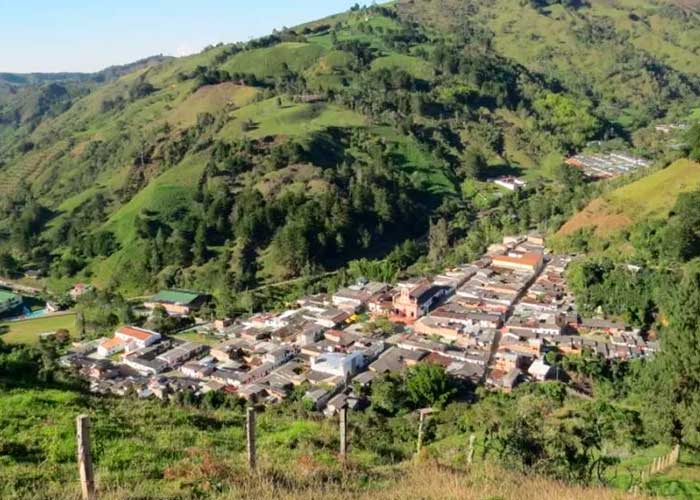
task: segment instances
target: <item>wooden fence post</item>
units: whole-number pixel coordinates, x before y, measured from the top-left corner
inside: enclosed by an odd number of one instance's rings
[[[255,419],[255,409],[252,407],[248,407],[246,415],[246,426],[247,448],[247,457],[249,470],[254,471],[256,467],[256,441],[255,428],[256,424]]]
[[[77,434],[77,457],[81,484],[82,496],[83,500],[95,500],[95,486],[90,441],[90,421],[88,416],[84,415],[79,415],[76,420]]]
[[[476,436],[473,434],[471,434],[469,440],[469,446],[468,451],[467,462],[470,466],[471,465],[473,461],[474,451],[474,445]]]
[[[422,447],[424,427],[424,421],[426,416],[432,414],[434,410],[429,408],[419,410],[419,425],[417,445],[417,453],[420,453]]]
[[[339,422],[340,444],[340,457],[343,462],[346,458],[347,446],[347,407],[343,406],[339,411]]]

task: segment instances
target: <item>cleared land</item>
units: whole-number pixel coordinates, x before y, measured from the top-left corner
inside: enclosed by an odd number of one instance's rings
[[[679,194],[700,189],[700,164],[687,160],[679,160],[666,168],[616,190],[594,200],[560,229],[559,235],[569,235],[581,229],[592,228],[598,236],[608,235],[626,227],[639,220],[665,218],[674,205]]]
[[[66,314],[54,315],[40,318],[13,322],[0,323],[0,333],[5,326],[10,330],[4,334],[0,334],[0,338],[4,342],[10,344],[34,344],[38,343],[40,334],[49,332],[53,332],[60,329],[64,329],[69,331],[71,335],[75,334],[75,313],[68,313]]]

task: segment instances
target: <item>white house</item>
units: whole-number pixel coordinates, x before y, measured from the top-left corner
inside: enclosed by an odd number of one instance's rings
[[[328,374],[345,378],[349,375],[353,375],[359,371],[365,364],[365,359],[363,354],[359,352],[354,352],[349,354],[337,353],[324,353],[313,359],[311,366],[312,370]]]
[[[125,350],[129,352],[150,346],[161,340],[161,336],[158,332],[131,326],[123,326],[115,332],[114,338],[120,339],[124,344]]]
[[[121,339],[116,337],[112,337],[104,340],[99,344],[97,350],[98,354],[102,357],[108,357],[113,355],[124,350],[125,348],[125,342]]]
[[[552,366],[548,365],[541,359],[537,359],[529,366],[528,372],[533,378],[539,381],[543,381],[550,378],[553,370]]]

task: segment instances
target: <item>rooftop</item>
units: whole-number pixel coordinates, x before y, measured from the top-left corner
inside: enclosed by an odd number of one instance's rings
[[[174,304],[187,305],[197,300],[202,295],[196,292],[181,290],[162,290],[150,299],[154,302],[169,303]]]
[[[144,341],[154,336],[161,336],[156,332],[152,331],[135,327],[128,326],[124,326],[117,330],[117,333],[134,338],[138,340]]]
[[[0,289],[0,302],[3,302],[18,299],[19,297],[15,294],[9,291]]]

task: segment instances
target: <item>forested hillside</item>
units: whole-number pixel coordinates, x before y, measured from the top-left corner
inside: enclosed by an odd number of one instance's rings
[[[29,268],[45,270],[52,288],[60,290],[79,280],[136,293],[166,285],[211,289],[230,309],[238,306],[229,294],[290,278],[336,269],[354,259],[385,256],[404,267],[429,250],[425,237],[432,222],[450,215],[449,242],[469,233],[484,213],[497,213],[490,223],[502,226],[560,225],[590,192],[561,167],[561,158],[595,140],[647,154],[660,161],[681,153],[658,141],[651,124],[687,118],[700,88],[696,50],[700,27],[695,13],[676,2],[490,2],[434,0],[361,8],[243,44],[219,45],[194,56],[177,59],[156,58],[87,78],[68,75],[51,82],[45,77],[4,77],[0,82],[0,248],[4,248],[3,273],[11,276]],[[523,196],[498,193],[482,181],[504,173],[523,174],[550,206],[536,206],[528,216],[504,217],[524,202]],[[467,244],[474,252],[497,233],[489,227],[478,229],[484,237]]]

